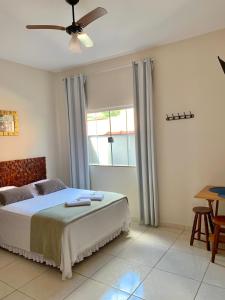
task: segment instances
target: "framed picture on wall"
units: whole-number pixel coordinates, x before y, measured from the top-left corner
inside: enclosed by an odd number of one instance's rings
[[[0,136],[17,136],[19,133],[18,120],[18,116],[17,112],[13,111],[0,110]]]

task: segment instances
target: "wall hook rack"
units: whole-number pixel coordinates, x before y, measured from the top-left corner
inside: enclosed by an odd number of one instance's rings
[[[170,115],[167,114],[166,116],[166,120],[169,121],[181,120],[185,119],[189,119],[194,118],[194,114],[190,111],[189,113],[185,113],[185,112],[181,114],[179,113],[178,112],[175,116],[174,114]]]

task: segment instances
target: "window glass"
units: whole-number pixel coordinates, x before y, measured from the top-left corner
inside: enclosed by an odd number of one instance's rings
[[[100,165],[123,166],[136,166],[135,155],[135,140],[134,117],[134,112],[132,107],[127,109],[122,109],[105,111],[94,113],[89,113],[87,116],[88,139],[89,163],[93,165]]]
[[[99,159],[98,146],[98,137],[96,136],[89,136],[88,141],[88,147],[89,159],[89,163],[92,164],[97,164],[95,165],[99,164],[99,160],[98,157]]]
[[[96,113],[96,118],[97,130],[97,134],[98,136],[103,135],[110,135],[110,113],[109,111],[106,111],[102,112]]]
[[[112,135],[114,141],[112,145],[112,149],[113,165],[115,166],[119,166],[119,165],[123,166],[127,166],[129,165],[128,154],[128,142],[126,133],[121,135]]]
[[[109,142],[108,144],[108,136],[99,136],[98,139],[98,153],[99,165],[112,165],[112,161],[111,146]]]
[[[87,115],[87,126],[88,136],[98,135],[97,134],[97,129],[96,114],[94,113],[90,113],[88,114]]]

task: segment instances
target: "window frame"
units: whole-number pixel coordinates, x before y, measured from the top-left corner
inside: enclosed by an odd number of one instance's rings
[[[130,105],[116,106],[104,108],[88,109],[86,111],[86,116],[91,113],[96,113],[110,111],[128,109],[133,108],[134,110],[134,106],[135,105],[131,104]],[[89,167],[102,167],[107,168],[105,167],[114,168],[135,168],[138,166],[134,165],[108,165],[100,164],[90,163],[88,162]],[[86,122],[88,122],[87,119]],[[88,139],[88,134],[87,137]]]

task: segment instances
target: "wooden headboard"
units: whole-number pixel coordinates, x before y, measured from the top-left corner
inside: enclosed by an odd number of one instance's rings
[[[46,179],[46,161],[45,157],[39,157],[37,158],[33,158],[18,160],[10,161],[6,161],[0,162],[0,187],[7,186],[22,186],[39,180]]]

